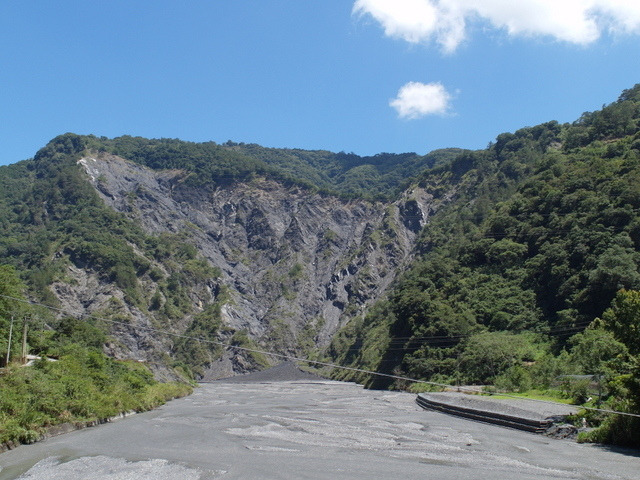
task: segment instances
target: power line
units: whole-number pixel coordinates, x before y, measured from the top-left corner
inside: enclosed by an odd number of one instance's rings
[[[417,379],[396,375],[345,366],[283,354],[233,345],[228,343],[164,331],[153,327],[139,326],[138,328],[164,335],[187,339],[252,353],[256,353],[282,359],[327,367],[386,378],[414,383],[420,383],[439,387],[444,389],[451,388],[472,393],[480,393],[477,389]],[[514,399],[525,400],[546,404],[567,406],[566,404],[546,400],[527,398],[503,393],[481,392],[490,395],[498,395]],[[62,309],[36,302],[0,294],[0,298],[8,299],[53,310],[65,314],[69,314]],[[584,406],[580,406],[580,409],[640,418],[640,414],[636,414]],[[113,324],[134,328],[130,323],[116,321],[88,314],[83,318],[91,318]]]
[[[444,344],[455,344],[463,340],[471,337],[477,334],[488,333],[484,331],[470,334],[430,336],[408,337],[391,337],[387,345],[397,348],[387,348],[386,351],[398,351],[407,350],[407,348],[398,346],[410,344],[412,348],[423,345],[429,345],[438,346]],[[582,321],[569,326],[557,326],[550,328],[548,332],[533,332],[551,336],[569,336],[582,331],[593,322],[590,321]],[[351,347],[347,351],[354,351],[361,350],[361,347]]]

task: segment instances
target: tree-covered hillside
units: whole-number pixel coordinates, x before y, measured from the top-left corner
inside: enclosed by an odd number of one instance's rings
[[[449,162],[464,150],[455,148],[438,150],[421,156],[414,153],[396,154],[383,153],[370,157],[361,157],[353,153],[267,148],[258,145],[228,142],[221,145],[211,142],[198,143],[182,141],[177,139],[147,139],[140,137],[123,136],[112,139],[90,136],[76,136],[68,134],[81,147],[99,152],[108,152],[156,170],[181,169],[191,174],[186,180],[191,186],[198,187],[213,183],[221,185],[248,180],[257,176],[265,176],[287,184],[295,184],[312,190],[345,197],[388,201],[394,198],[424,169]],[[66,135],[52,141],[52,143],[60,142]]]
[[[104,326],[90,318],[82,320],[67,316],[54,320],[48,313],[32,305],[24,296],[24,286],[11,266],[0,265],[0,346],[3,367],[0,371],[0,449],[4,449],[6,443],[11,448],[17,443],[32,443],[43,437],[49,428],[64,423],[80,424],[105,420],[125,412],[150,410],[170,399],[189,394],[193,388],[186,383],[159,383],[146,365],[133,361],[117,361],[104,354],[103,349],[106,339]],[[28,334],[26,339],[32,364],[23,365],[25,351],[21,350],[23,326]]]
[[[451,162],[426,171],[419,181],[437,197],[455,190],[455,199],[423,229],[417,248],[419,255],[387,298],[359,320],[351,323],[337,336],[329,352],[332,359],[349,366],[440,382],[502,385],[514,389],[548,385],[561,373],[599,374],[606,371],[611,382],[634,371],[634,357],[625,356],[625,350],[606,328],[584,330],[609,308],[620,289],[640,290],[640,85],[622,93],[619,100],[597,112],[586,113],[573,124],[548,123],[500,135],[486,150],[462,153]],[[338,378],[356,378],[373,386],[386,386],[387,380],[337,371]],[[595,345],[608,344],[608,354],[597,354]],[[584,352],[590,348],[595,361],[588,362]]]
[[[412,182],[415,176],[425,169],[449,162],[464,150],[454,148],[437,150],[421,156],[414,153],[396,154],[382,153],[369,157],[362,157],[353,153],[320,151],[311,151],[296,149],[285,149],[267,148],[254,144],[240,144],[228,142],[222,146],[230,150],[242,153],[252,158],[261,160],[292,178],[304,179],[319,188],[345,196],[372,199],[391,200]]]

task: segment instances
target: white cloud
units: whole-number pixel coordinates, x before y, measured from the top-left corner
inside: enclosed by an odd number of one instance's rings
[[[383,26],[386,35],[413,43],[426,43],[434,40],[442,45],[444,51],[453,51],[463,38],[464,26],[464,17],[461,16],[431,0],[356,0],[353,9],[354,14],[369,14]]]
[[[640,2],[633,0],[601,0],[596,2],[601,12],[609,21],[607,26],[610,31],[617,34],[636,34],[640,33]]]
[[[481,20],[514,36],[548,36],[561,41],[584,45],[594,42],[606,31],[616,34],[640,34],[640,2],[636,0],[356,0],[353,7],[353,14],[370,15],[382,25],[386,35],[413,43],[438,43],[446,54],[455,51],[464,39],[468,22]]]
[[[390,106],[396,109],[400,118],[413,119],[417,119],[429,115],[443,115],[447,114],[450,108],[451,95],[448,93],[443,85],[439,83],[432,83],[426,84],[418,82],[410,82],[401,87],[396,98],[390,101]]]

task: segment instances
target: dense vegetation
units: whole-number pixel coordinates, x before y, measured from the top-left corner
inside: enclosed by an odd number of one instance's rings
[[[156,407],[171,399],[189,394],[192,388],[185,383],[159,383],[153,379],[153,375],[145,366],[132,362],[119,362],[105,356],[100,350],[75,345],[60,351],[61,355],[57,361],[39,360],[32,367],[10,366],[0,377],[0,444],[8,441],[26,443],[37,441],[49,427],[64,423],[82,424],[88,422],[105,420],[125,412],[135,411],[140,412]]]
[[[3,168],[0,177],[0,219],[4,234],[0,239],[0,262],[15,267],[34,298],[50,306],[59,307],[57,300],[48,288],[54,281],[65,280],[69,265],[78,265],[99,273],[103,281],[112,283],[125,293],[125,302],[154,317],[159,322],[156,326],[172,330],[173,323],[194,312],[191,296],[220,275],[219,269],[212,267],[182,233],[154,235],[147,234],[134,222],[104,205],[76,162],[87,150],[90,138],[67,134],[55,139],[37,153],[34,159]],[[113,298],[106,315],[126,322],[120,311],[120,300]],[[180,359],[190,351],[191,345],[180,347]],[[6,332],[0,323],[0,338],[6,338]]]
[[[397,154],[382,153],[371,157],[362,157],[352,153],[268,148],[253,144],[239,144],[230,141],[222,145],[213,142],[195,143],[172,139],[159,139],[151,140],[139,137],[124,136],[111,139],[88,136],[76,138],[87,148],[102,152],[109,152],[154,169],[181,169],[191,174],[186,180],[195,187],[205,184],[227,184],[240,181],[247,181],[258,176],[267,176],[288,185],[296,185],[312,190],[346,197],[376,200],[388,200],[393,198],[423,169],[448,162],[463,150],[454,148],[435,151],[421,157],[415,153]]]
[[[29,341],[32,351],[41,355],[31,367],[23,367],[20,362],[10,363],[0,374],[0,443],[15,442],[30,443],[39,439],[49,427],[62,423],[80,424],[112,417],[124,412],[148,410],[161,404],[169,399],[188,394],[192,388],[184,383],[158,383],[145,365],[135,362],[116,361],[106,356],[102,350],[106,337],[104,330],[92,320],[82,321],[69,317],[49,321],[48,328],[44,328],[42,315],[23,300],[21,283],[12,267],[0,266],[0,344],[3,354],[9,351],[10,359],[19,359],[22,353],[19,349],[20,341],[12,341],[9,347],[7,332],[12,329],[13,339],[20,338],[24,318],[31,318]]]
[[[455,157],[464,150],[454,148],[437,150],[423,156],[414,153],[396,154],[382,153],[368,157],[362,157],[353,153],[320,151],[309,151],[297,149],[285,149],[267,148],[254,144],[239,144],[228,142],[223,147],[263,161],[290,178],[301,180],[323,191],[347,197],[354,197],[375,200],[390,200],[410,184],[413,178],[420,172],[427,168],[446,163]]]
[[[501,135],[486,150],[462,153],[451,162],[425,171],[419,182],[437,197],[454,190],[458,197],[421,232],[418,259],[400,279],[390,295],[364,317],[350,324],[337,336],[329,352],[333,359],[346,365],[439,382],[498,385],[508,389],[548,388],[560,374],[605,374],[609,387],[604,395],[621,408],[640,413],[634,377],[637,372],[637,356],[629,349],[625,337],[608,327],[584,329],[603,315],[621,289],[640,290],[640,85],[623,93],[618,101],[597,112],[584,114],[576,123],[563,125],[552,122]],[[338,378],[354,378],[376,387],[388,386],[389,381],[342,372]],[[640,312],[626,319],[638,328]],[[637,433],[625,442],[640,444]]]

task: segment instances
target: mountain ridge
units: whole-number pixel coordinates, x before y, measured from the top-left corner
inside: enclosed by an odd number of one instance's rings
[[[24,192],[28,222],[12,229],[23,238],[39,237],[42,249],[30,260],[19,254],[13,259],[33,262],[31,283],[41,282],[43,299],[74,315],[116,315],[130,322],[132,327],[107,329],[111,339],[105,350],[115,357],[148,361],[162,378],[169,374],[163,364],[185,364],[200,378],[241,373],[269,362],[263,358],[238,360],[226,353],[184,341],[172,342],[144,330],[155,324],[175,334],[195,335],[205,331],[209,341],[233,341],[236,335],[244,342],[287,354],[310,355],[327,345],[336,331],[380,296],[390,286],[397,270],[409,260],[418,231],[443,201],[434,201],[418,187],[389,203],[337,196],[271,175],[266,171],[235,173],[244,179],[229,182],[215,177],[208,183],[197,177],[205,167],[152,169],[95,147],[96,138],[67,134],[55,139],[29,163],[32,187]],[[21,246],[8,238],[4,240],[5,252],[20,253]]]
[[[353,154],[265,148],[251,144],[197,144],[171,139],[151,140],[127,136],[112,138],[66,134],[55,138],[33,158],[4,170],[7,193],[1,201],[9,214],[5,226],[16,235],[3,239],[1,256],[29,269],[28,282],[47,301],[66,304],[78,314],[83,304],[77,285],[103,285],[115,300],[95,310],[118,311],[147,323],[153,321],[182,333],[207,331],[212,338],[229,340],[237,333],[243,340],[288,353],[318,354],[342,327],[364,314],[395,282],[396,274],[424,255],[443,247],[443,239],[450,238],[453,245],[492,215],[493,203],[510,198],[535,172],[554,172],[562,167],[558,159],[600,141],[605,157],[635,151],[633,141],[613,141],[637,132],[636,86],[600,112],[585,114],[572,125],[551,122],[501,135],[484,150],[447,149],[420,156],[412,153],[361,157]],[[201,375],[220,352],[194,351],[149,340],[155,363],[189,362],[189,355],[196,357],[196,375]],[[453,235],[441,213],[449,211],[457,225],[464,209],[478,216]],[[128,339],[128,348],[111,346],[111,353],[124,356],[127,348],[141,356],[145,352]],[[520,242],[504,243],[504,255],[519,255]],[[293,165],[308,165],[296,179],[286,163],[294,160]],[[434,218],[439,219],[435,228],[423,229]]]

